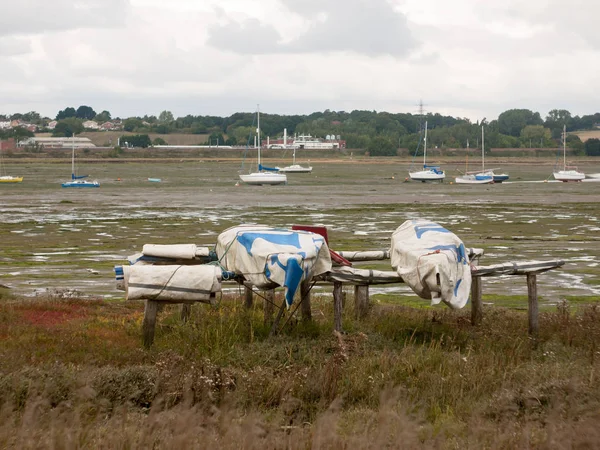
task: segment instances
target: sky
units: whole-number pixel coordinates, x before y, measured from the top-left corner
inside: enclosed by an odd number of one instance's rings
[[[597,0],[151,0],[0,0],[0,114],[34,111],[52,118],[63,108],[89,105],[97,112],[108,109],[114,117],[157,115],[167,109],[177,117],[189,114],[227,116],[237,112],[260,111],[275,114],[307,114],[328,109],[334,111],[369,110],[418,114],[421,101],[426,112],[478,120],[492,120],[507,109],[524,108],[539,112],[543,119],[551,109],[565,109],[578,116],[600,112],[600,33],[596,32],[600,10]]]

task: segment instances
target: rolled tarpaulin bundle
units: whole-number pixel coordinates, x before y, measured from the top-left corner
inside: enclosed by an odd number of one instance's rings
[[[215,294],[221,291],[221,270],[217,265],[134,265],[132,266],[122,266],[122,272],[123,282],[126,293],[126,300],[150,300],[179,303],[184,302],[200,302],[213,303],[215,299]],[[115,270],[118,278],[119,273]]]
[[[300,283],[304,280],[308,280],[331,269],[331,259],[328,247],[323,236],[315,233],[304,231],[274,228],[256,225],[248,225],[230,228],[218,235],[216,251],[220,264],[227,270],[241,275],[254,286],[267,289],[276,286],[285,287],[285,299],[288,307],[292,304],[295,293]]]
[[[471,284],[471,274],[470,265],[464,244],[457,236],[437,223],[422,219],[405,221],[393,234],[390,251],[391,264],[405,283],[411,287],[416,294],[425,299],[431,299],[432,304],[443,302],[453,308],[462,308],[467,302],[469,297]]]
[[[167,245],[157,244],[144,244],[142,251],[143,255],[160,258],[183,259],[194,259],[198,257],[208,257],[210,252],[208,247],[199,247],[194,244],[171,244]]]

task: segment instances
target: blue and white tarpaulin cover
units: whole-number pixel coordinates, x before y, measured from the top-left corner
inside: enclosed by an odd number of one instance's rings
[[[431,299],[432,304],[443,302],[452,308],[463,308],[469,299],[471,283],[471,273],[469,259],[463,242],[454,234],[440,225],[427,220],[420,219],[406,221],[393,232],[390,253],[390,257],[392,266],[402,278],[406,284],[410,286],[416,294],[425,299]]]
[[[155,265],[138,264],[131,266],[124,266],[116,268],[117,282],[122,275],[122,282],[126,292],[126,300],[151,300],[169,302],[214,302],[216,292],[221,292],[221,268],[214,265]]]
[[[254,225],[247,225],[230,228],[221,233],[218,237],[216,248],[217,256],[222,266],[227,270],[243,275],[245,279],[258,288],[270,288],[274,285],[285,287],[285,299],[288,307],[293,303],[293,299],[298,287],[303,280],[309,280],[313,277],[331,270],[331,260],[328,246],[321,235],[309,232]]]

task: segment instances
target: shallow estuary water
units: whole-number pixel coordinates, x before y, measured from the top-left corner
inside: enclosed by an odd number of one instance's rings
[[[126,257],[139,251],[145,243],[167,244],[192,243],[213,247],[221,230],[243,223],[258,223],[275,226],[299,224],[323,225],[328,228],[330,247],[336,250],[388,249],[392,232],[407,219],[422,217],[441,223],[460,237],[467,247],[485,248],[485,254],[478,264],[485,265],[509,261],[562,259],[566,262],[562,269],[540,275],[538,292],[545,302],[556,303],[566,297],[597,299],[600,295],[600,183],[555,183],[550,181],[551,166],[536,164],[502,166],[511,176],[511,183],[481,186],[455,185],[449,179],[443,185],[405,182],[409,164],[395,160],[326,162],[312,161],[313,174],[289,174],[286,186],[237,186],[239,162],[212,161],[177,161],[165,163],[95,163],[85,167],[102,186],[98,189],[64,189],[59,186],[71,174],[68,164],[31,163],[10,167],[13,173],[26,176],[22,184],[0,185],[0,284],[11,287],[13,293],[31,296],[75,291],[89,297],[123,298],[123,293],[115,289],[113,266],[125,262]],[[485,278],[484,294],[513,295],[527,293],[523,277]],[[412,291],[401,285],[372,287],[371,292],[408,296]],[[391,271],[388,260],[362,266]],[[449,177],[457,175],[457,164],[446,168]],[[149,177],[162,179],[160,183],[148,182]],[[589,171],[600,172],[600,164]]]

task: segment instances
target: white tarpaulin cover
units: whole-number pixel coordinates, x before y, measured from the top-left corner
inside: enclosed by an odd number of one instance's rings
[[[146,299],[170,302],[192,301],[213,302],[216,292],[221,292],[221,270],[218,266],[210,265],[135,265],[133,266],[123,266],[124,285],[126,292],[126,300],[135,300]]]
[[[462,308],[467,302],[469,297],[471,284],[471,274],[469,261],[463,242],[454,234],[440,225],[427,220],[420,219],[406,221],[393,233],[390,252],[391,264],[407,285],[411,287],[416,294],[425,299],[431,299],[432,304],[437,304],[442,301],[452,308]]]
[[[331,269],[331,260],[328,246],[321,235],[305,231],[282,229],[253,225],[247,225],[230,228],[222,232],[218,237],[216,248],[217,257],[223,267],[227,270],[243,275],[245,279],[260,288],[269,288],[275,284],[286,288],[285,295],[286,302],[288,307],[292,304],[295,293],[301,281],[310,279]]]

